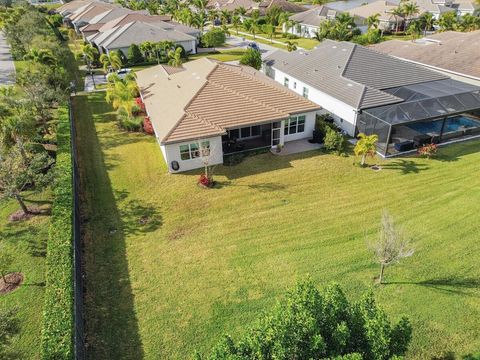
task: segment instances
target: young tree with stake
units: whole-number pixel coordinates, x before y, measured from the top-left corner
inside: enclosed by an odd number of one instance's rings
[[[403,259],[412,256],[414,252],[414,248],[411,246],[409,237],[407,237],[403,228],[398,226],[394,222],[393,217],[389,214],[387,210],[383,210],[382,214],[378,240],[370,246],[371,247],[377,260],[380,264],[380,268],[379,283],[382,285],[385,268],[399,262]]]

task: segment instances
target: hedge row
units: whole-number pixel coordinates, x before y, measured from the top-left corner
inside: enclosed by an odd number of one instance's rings
[[[59,121],[57,131],[57,138],[58,146],[55,173],[54,199],[52,209],[52,216],[47,247],[45,300],[43,321],[41,357],[44,360],[72,360],[74,356],[73,267],[73,224],[72,220],[73,198],[72,175],[72,162],[69,111],[67,107],[61,107],[59,111]]]

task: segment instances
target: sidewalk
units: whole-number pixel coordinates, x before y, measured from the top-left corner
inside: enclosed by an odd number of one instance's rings
[[[4,34],[0,31],[0,85],[10,85],[15,83],[15,65],[10,51],[10,47],[6,41]]]

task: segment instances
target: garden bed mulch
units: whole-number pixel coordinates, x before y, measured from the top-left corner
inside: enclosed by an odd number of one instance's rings
[[[6,275],[5,274],[6,283],[4,280],[0,275],[0,295],[4,295],[14,291],[15,290],[21,285],[24,279],[24,277],[22,273],[18,272],[13,272],[15,273],[10,273]]]
[[[51,211],[50,207],[28,207],[29,213],[26,214],[20,209],[9,215],[9,221],[13,222],[25,220],[29,219],[34,216],[41,215],[50,215]]]

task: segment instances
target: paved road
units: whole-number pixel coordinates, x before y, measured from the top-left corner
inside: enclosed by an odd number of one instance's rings
[[[245,39],[245,40],[240,37],[234,36],[236,35],[230,35],[232,36],[228,37],[226,42],[228,45],[240,48],[246,48],[249,43],[254,42],[254,40]],[[259,47],[262,54],[263,59],[264,58],[268,56],[272,53],[277,50],[282,50],[282,49],[258,42],[256,43]]]
[[[6,40],[2,32],[0,32],[0,85],[12,85],[15,81],[15,66],[10,52],[10,48],[6,41]]]

